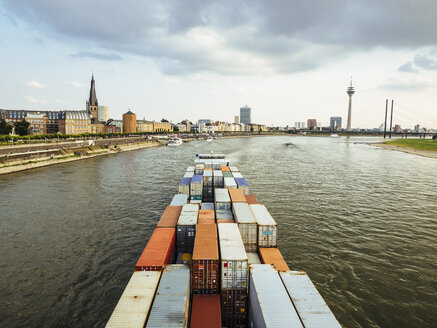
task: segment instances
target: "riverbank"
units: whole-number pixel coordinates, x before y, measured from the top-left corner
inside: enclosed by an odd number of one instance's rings
[[[148,141],[144,142],[141,142],[129,144],[109,146],[110,147],[101,146],[87,147],[78,149],[62,150],[59,155],[39,158],[32,160],[24,160],[12,162],[5,164],[0,164],[0,175],[9,174],[28,170],[36,168],[65,163],[97,157],[112,154],[142,149],[146,148],[162,146],[163,144],[156,141]]]
[[[394,140],[383,143],[373,143],[369,146],[373,146],[386,149],[398,151],[425,157],[437,159],[437,141],[429,140],[420,140],[413,139],[409,140],[405,140],[399,139],[401,140]]]

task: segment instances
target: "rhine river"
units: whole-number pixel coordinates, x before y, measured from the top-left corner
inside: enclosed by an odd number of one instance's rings
[[[254,137],[246,138],[191,142],[175,148],[161,147],[136,151],[58,165],[0,177],[0,304],[0,327],[104,327],[132,273],[135,264],[163,211],[170,201],[187,166],[192,165],[194,154],[212,151],[225,153],[240,170],[259,201],[265,204],[279,225],[279,247],[291,268],[306,271],[340,322],[345,327],[436,327],[437,317],[437,160],[368,146],[360,143],[378,139],[355,137]],[[296,145],[288,149],[282,144],[291,140]]]

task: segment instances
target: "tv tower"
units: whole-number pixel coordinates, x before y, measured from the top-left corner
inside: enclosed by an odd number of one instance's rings
[[[351,79],[350,85],[347,90],[347,94],[349,95],[349,104],[348,111],[347,126],[346,130],[349,131],[351,130],[351,120],[352,102],[352,96],[354,95],[355,91],[355,90],[352,84],[352,76]]]

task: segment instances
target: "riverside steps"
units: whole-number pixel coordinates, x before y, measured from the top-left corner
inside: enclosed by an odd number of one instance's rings
[[[341,326],[306,273],[290,269],[277,247],[278,233],[280,229],[266,207],[258,202],[257,198],[249,192],[249,185],[237,167],[231,165],[224,154],[196,154],[194,165],[181,172],[183,177],[171,204],[164,209],[161,218],[156,218],[157,226],[134,267],[132,276],[105,327],[220,327],[225,328],[274,327],[337,328]]]

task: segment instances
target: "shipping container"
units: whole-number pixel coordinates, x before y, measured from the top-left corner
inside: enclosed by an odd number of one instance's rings
[[[183,177],[186,178],[192,178],[194,174],[194,172],[186,172]]]
[[[190,200],[191,202],[191,200],[195,200],[202,201],[202,196],[200,195],[191,195]],[[199,203],[198,201],[197,203]]]
[[[123,328],[121,327],[143,328],[150,310],[161,275],[161,271],[143,271],[139,272],[134,272],[120,298],[111,316],[106,325],[107,328]]]
[[[196,164],[195,169],[195,175],[203,175],[204,168],[204,164],[202,163],[198,163],[200,164]]]
[[[243,190],[239,189],[233,189],[233,188],[228,190],[232,203],[243,202],[243,203],[247,203],[247,201],[244,195]]]
[[[259,256],[257,252],[247,252],[249,268],[251,264],[261,264],[261,261]]]
[[[222,172],[230,172],[230,170],[228,166],[221,166],[221,168],[220,168]]]
[[[176,228],[177,232],[176,239],[176,244],[177,252],[188,253],[192,253],[193,249],[197,222],[198,218],[199,206],[196,204],[187,204],[182,207],[180,216]]]
[[[234,223],[236,222],[232,219],[217,219],[217,224],[220,223]]]
[[[213,165],[212,163],[212,159],[208,159],[204,161],[204,168],[207,169],[212,169]]]
[[[254,327],[285,327],[283,328],[299,327],[303,328],[303,326],[277,271],[271,265],[261,264],[255,264],[250,266],[250,281],[249,304],[250,317],[253,318]],[[319,327],[325,327],[323,324]]]
[[[182,178],[180,183],[179,184],[179,193],[182,194],[186,194],[189,198],[190,194],[190,190],[191,178]]]
[[[221,294],[221,303],[222,325],[223,328],[247,328],[247,299],[248,295],[247,291],[239,290],[229,290],[223,291],[222,289]]]
[[[227,188],[236,188],[238,187],[236,182],[234,178],[232,177],[224,177],[224,187]]]
[[[193,293],[206,294],[218,293],[220,288],[219,263],[219,257],[217,233],[217,228],[216,224],[197,224],[196,235],[192,259],[192,289]]]
[[[220,295],[193,295],[191,313],[190,328],[222,328],[221,320],[221,316]]]
[[[256,198],[253,194],[247,194],[249,195],[245,195],[245,197],[247,201],[248,204],[258,204],[258,202]]]
[[[203,196],[202,194],[203,201],[209,202],[214,201],[214,192],[213,177],[213,173],[212,169],[207,170],[206,168],[203,175]]]
[[[215,209],[218,210],[231,210],[232,206],[231,200],[227,189],[216,188],[215,191]]]
[[[193,196],[198,196],[202,197],[203,187],[203,180],[202,175],[194,175],[191,180],[190,189],[191,200],[192,198],[193,200]]]
[[[214,188],[223,188],[224,181],[223,174],[221,170],[214,170],[213,173]]]
[[[257,222],[248,204],[246,203],[233,203],[232,210],[234,216],[234,220],[238,225],[243,243],[247,252],[252,252],[257,250]]]
[[[197,225],[198,223],[198,225],[201,224],[216,224],[215,220],[205,219],[198,219]]]
[[[216,220],[224,219],[225,220],[230,220],[234,221],[234,218],[231,210],[215,210]]]
[[[242,189],[245,195],[249,194],[249,186],[247,182],[244,178],[235,178],[235,181],[238,187],[238,189]]]
[[[201,205],[201,209],[205,209],[214,210],[215,208],[214,203],[212,202],[203,202]]]
[[[190,253],[178,253],[176,264],[186,264],[191,266],[191,262],[192,256]]]
[[[159,221],[157,225],[158,228],[175,228],[179,218],[182,208],[182,206],[174,206],[171,205],[167,206]]]
[[[274,266],[277,271],[290,271],[290,269],[287,264],[283,257],[278,248],[261,248],[260,246],[259,251],[260,258],[263,264],[270,264]]]
[[[258,204],[251,204],[250,207],[257,221],[258,227],[258,247],[277,247],[277,224],[264,205]]]
[[[220,245],[221,263],[221,290],[242,290],[247,291],[248,283],[248,259],[246,253],[237,224],[233,223],[219,223],[218,228]]]
[[[341,326],[320,294],[306,273],[301,271],[290,271],[279,273],[282,280],[295,307],[305,327],[310,328],[320,327],[329,328],[341,328]]]
[[[239,172],[232,172],[233,177],[236,178],[243,178],[242,174]]]
[[[186,171],[187,172],[194,172],[195,171],[195,167],[193,166],[189,166]]]
[[[165,264],[170,263],[173,256],[175,245],[175,228],[156,228],[153,233],[149,240],[138,261],[135,267],[135,271],[161,271]]]
[[[182,206],[188,202],[188,196],[185,194],[176,194],[173,198],[170,204],[172,206]]]
[[[221,166],[226,166],[228,162],[223,160],[218,159],[214,159],[212,160],[213,164],[213,170],[220,170]]]
[[[167,265],[163,271],[149,317],[147,321],[146,328],[160,328],[164,327],[169,328],[173,328],[188,327],[189,304],[190,296],[190,268],[186,265]]]
[[[215,212],[214,210],[210,210],[200,209],[198,219],[205,219],[210,220],[214,222],[215,220]]]
[[[231,171],[232,172],[239,172],[239,169],[235,166],[231,166],[229,167]]]
[[[196,204],[200,207],[202,203],[202,200],[191,199],[190,202],[190,204]]]
[[[233,176],[231,172],[227,171],[223,171],[222,174],[224,178],[233,178]]]

